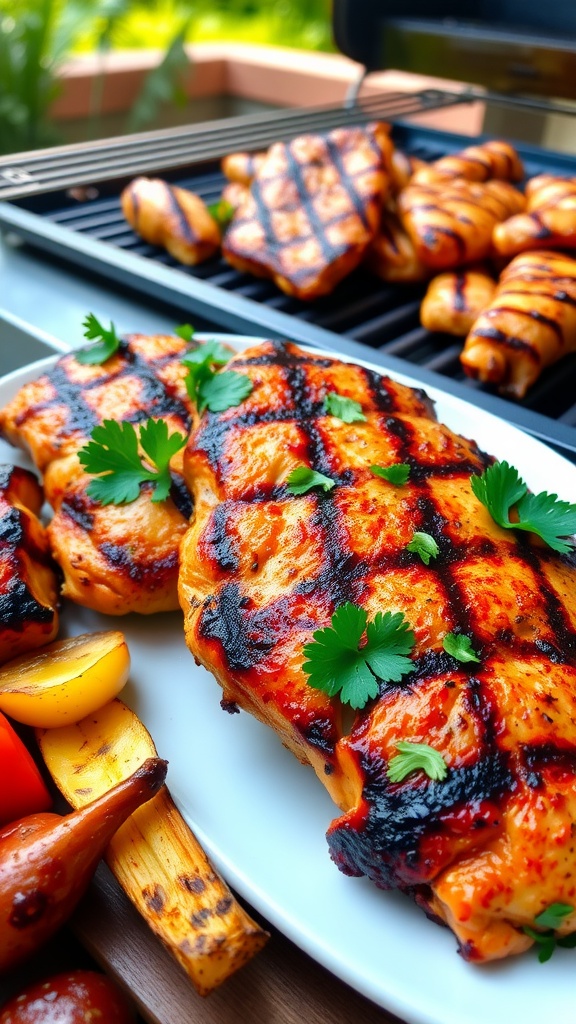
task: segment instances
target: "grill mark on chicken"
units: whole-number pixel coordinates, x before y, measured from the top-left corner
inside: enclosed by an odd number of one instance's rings
[[[71,494],[69,498],[62,502],[61,509],[62,513],[82,528],[88,532],[92,531],[94,524],[94,516],[88,509],[88,500],[85,493],[86,492]]]
[[[286,147],[286,153],[288,165],[288,172],[294,180],[300,201],[305,211],[314,235],[318,241],[325,261],[331,263],[343,250],[343,246],[336,247],[330,243],[326,235],[326,225],[317,214],[302,175],[302,169],[300,164],[293,154],[291,145],[289,143]],[[309,274],[309,268],[303,268],[300,274]],[[299,276],[297,270],[294,276],[296,280]],[[347,183],[343,180],[347,192],[348,188]],[[332,218],[326,223],[332,223]]]
[[[509,313],[520,317],[524,316],[548,327],[556,336],[559,345],[564,347],[564,338],[561,324],[556,320],[541,313],[537,310],[531,309],[518,309],[512,306],[502,305],[498,305],[494,310],[494,316]]]
[[[365,819],[361,828],[328,830],[328,842],[331,857],[345,873],[353,875],[369,874],[381,888],[404,887],[422,880],[423,868],[419,846],[426,835],[442,831],[441,815],[466,804],[479,808],[484,801],[499,799],[515,788],[516,783],[508,764],[508,758],[500,752],[491,752],[468,766],[451,769],[443,782],[430,781],[415,785],[393,785],[385,780],[381,764],[363,758],[362,769],[367,779],[364,792]]]
[[[99,550],[114,568],[120,567],[128,575],[130,579],[141,582],[147,579],[159,580],[164,573],[173,571],[177,564],[178,560],[176,552],[163,559],[156,558],[153,565],[132,558],[128,545],[117,545],[109,543],[103,543],[99,545]]]
[[[198,240],[198,236],[185,212],[180,204],[176,195],[170,185],[164,182],[169,205],[177,218],[183,235],[186,240],[195,244]]]
[[[495,328],[473,328],[473,337],[487,339],[512,349],[521,351],[535,362],[540,363],[540,355],[530,344],[515,336],[510,335],[499,329]]]
[[[435,245],[438,235],[444,236],[454,241],[460,258],[463,259],[466,253],[466,243],[462,236],[457,232],[451,229],[437,225],[435,225],[425,229],[422,233],[422,240],[425,245],[431,248]]]
[[[231,508],[229,502],[223,502],[215,508],[213,516],[209,524],[209,528],[202,537],[201,544],[208,549],[207,555],[216,565],[220,569],[225,572],[236,572],[239,567],[239,563],[233,539],[228,532]]]
[[[8,629],[16,633],[23,632],[30,622],[35,622],[40,624],[52,622],[54,615],[54,609],[41,604],[36,599],[25,582],[16,576],[17,568],[16,564],[14,578],[8,590],[0,592],[0,628]]]
[[[364,227],[369,230],[370,227],[362,199],[358,194],[355,187],[353,176],[349,175],[344,167],[344,163],[340,149],[328,135],[326,138],[328,152],[332,161],[337,168],[340,176],[341,182],[354,208]],[[373,139],[369,139],[369,144],[376,161],[381,158]]]

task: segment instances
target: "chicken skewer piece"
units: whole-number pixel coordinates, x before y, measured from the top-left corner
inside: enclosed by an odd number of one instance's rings
[[[426,166],[417,169],[412,179],[413,183],[429,184],[448,179],[462,178],[472,181],[482,182],[493,179],[515,182],[521,181],[524,175],[522,161],[513,146],[507,142],[499,140],[491,140],[480,144],[470,146],[458,152],[443,157]]]
[[[493,239],[494,248],[499,255],[509,257],[524,251],[546,247],[552,249],[576,247],[576,178],[568,179],[555,178],[549,175],[541,175],[529,180],[526,187],[527,205],[526,211],[508,219],[494,228]]]
[[[421,303],[420,316],[422,326],[433,332],[443,332],[463,337],[467,335],[479,315],[490,305],[496,289],[496,281],[488,272],[481,268],[470,268],[443,273],[433,278]]]
[[[136,233],[151,244],[165,248],[175,259],[186,265],[196,265],[208,259],[218,251],[220,244],[220,233],[218,227],[201,198],[193,192],[170,184],[162,180],[140,177],[133,180],[123,191],[120,198],[123,214]]]

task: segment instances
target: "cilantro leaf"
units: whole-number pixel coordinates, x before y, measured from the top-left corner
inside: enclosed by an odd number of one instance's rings
[[[174,329],[174,333],[181,338],[186,342],[190,342],[195,334],[195,330],[191,324],[186,323],[179,326]]]
[[[474,651],[469,637],[463,634],[456,634],[451,632],[445,635],[443,639],[443,647],[446,652],[461,662],[480,662],[480,660]]]
[[[207,409],[212,412],[220,412],[232,407],[236,407],[251,394],[253,387],[252,382],[248,376],[232,371],[224,371],[217,374],[203,375],[198,384],[197,391],[197,408],[200,413]]]
[[[390,759],[387,770],[387,775],[391,782],[395,783],[400,782],[414,771],[421,770],[425,772],[431,780],[441,781],[446,777],[448,769],[443,757],[437,750],[427,744],[421,743],[414,743],[407,741],[398,741],[395,748],[400,752]]]
[[[431,558],[437,557],[439,553],[439,547],[435,539],[429,534],[422,532],[415,532],[410,542],[406,545],[406,549],[411,552],[418,554],[424,564],[428,565]]]
[[[552,549],[561,553],[568,553],[574,545],[561,538],[570,538],[576,531],[576,505],[558,499],[557,495],[544,492],[535,495],[528,492],[527,486],[520,477],[517,470],[503,460],[488,467],[482,475],[471,476],[471,488],[478,500],[485,506],[496,523],[505,529],[518,529],[534,533],[542,538]],[[518,520],[510,521],[510,512],[514,507]]]
[[[534,918],[535,925],[542,928],[555,930],[560,927],[565,917],[573,913],[575,909],[574,906],[557,902],[550,905]]]
[[[539,932],[528,926],[524,926],[522,930],[526,934],[535,942],[538,948],[538,960],[542,963],[547,962],[553,954],[558,942],[552,932],[543,933]]]
[[[109,329],[105,329],[100,323],[94,314],[89,313],[83,323],[84,335],[88,340],[99,339],[97,343],[79,351],[75,355],[76,360],[83,365],[96,365],[104,363],[117,351],[120,345],[120,339],[117,335],[112,321]]]
[[[203,363],[210,364],[225,365],[230,359],[233,353],[224,345],[211,339],[201,345],[183,355],[181,360],[185,365],[190,366]],[[177,333],[180,333],[181,329],[177,329]],[[190,340],[191,337],[183,340]],[[184,324],[184,328],[188,326]]]
[[[234,216],[235,212],[235,208],[231,203],[224,199],[220,200],[207,206],[208,213],[216,222],[222,232],[227,228]]]
[[[132,423],[107,420],[92,430],[91,439],[78,453],[79,460],[86,472],[96,476],[87,487],[87,494],[102,505],[114,504],[118,505],[133,502],[139,496],[141,484],[149,480],[155,484],[151,501],[158,502],[167,499],[171,483],[169,460],[186,442],[186,437],[178,432],[168,434],[168,426],[165,421],[149,419],[139,427],[139,437]],[[139,439],[143,450],[156,469],[150,469],[143,463],[139,451]]]
[[[329,392],[324,399],[324,408],[327,413],[339,419],[343,422],[348,423],[366,421],[366,417],[359,402],[341,395],[336,392]]]
[[[401,486],[407,483],[410,472],[410,465],[402,463],[398,463],[385,467],[375,464],[371,465],[370,469],[373,474],[384,479],[389,482],[397,486]]]
[[[317,472],[306,466],[300,466],[292,470],[287,479],[287,487],[290,492],[295,495],[300,495],[305,493],[315,487],[321,487],[325,491],[332,489],[335,485],[335,481],[329,477]]]
[[[332,696],[340,695],[340,699],[355,709],[363,708],[369,699],[379,694],[379,681],[397,681],[414,667],[412,661],[406,656],[413,648],[414,636],[402,613],[377,613],[373,621],[368,624],[366,610],[348,601],[334,611],[330,625],[314,632],[313,641],[305,645],[303,669],[309,685]],[[365,631],[367,643],[359,647]]]

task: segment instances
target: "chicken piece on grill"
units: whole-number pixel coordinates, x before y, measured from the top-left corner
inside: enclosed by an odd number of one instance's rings
[[[241,406],[203,419],[188,444],[183,469],[195,496],[195,516],[181,549],[180,593],[188,644],[194,657],[212,672],[224,690],[224,707],[240,706],[270,725],[302,761],[310,763],[343,812],[330,826],[328,838],[333,860],[347,874],[366,874],[382,887],[403,889],[454,930],[465,959],[482,961],[520,952],[533,942],[522,929],[554,901],[575,906],[573,824],[576,813],[576,560],[498,526],[472,492],[469,480],[491,461],[477,446],[436,421],[426,396],[367,369],[305,352],[290,343],[268,342],[239,354],[230,365],[251,378],[254,390]],[[414,631],[413,668],[400,683],[379,683],[379,693],[343,728],[339,699],[310,686],[303,668],[304,648],[318,628],[328,626],[335,609],[350,601],[366,610],[369,622],[380,612],[402,612]],[[386,770],[400,740],[432,745],[444,758],[449,773],[443,781],[433,781],[419,770],[392,784]],[[333,479],[335,487],[294,495],[287,486],[288,475],[301,464]],[[324,398],[331,391],[359,401],[366,421],[345,423],[325,411]],[[467,635],[479,662],[463,663],[443,650],[447,633]],[[373,475],[371,465],[409,464],[409,482],[399,487]],[[417,531],[433,536],[439,553],[427,563],[407,548]],[[576,911],[565,918],[562,931],[576,930]]]
[[[479,315],[490,305],[497,286],[493,277],[481,267],[446,272],[432,278],[420,308],[421,325],[430,331],[447,333],[462,337],[467,335]]]
[[[543,250],[518,254],[502,272],[492,302],[478,318],[468,334],[460,360],[466,373],[484,382],[497,385],[502,393],[521,399],[539,376],[543,369],[576,349],[576,260],[563,254]]]
[[[229,205],[234,212],[245,202],[249,194],[249,190],[247,186],[238,182],[230,181],[223,189],[221,195],[221,201]]]
[[[412,179],[413,183],[428,184],[447,179],[463,178],[471,181],[482,182],[492,179],[497,179],[514,182],[520,182],[524,176],[523,164],[516,150],[510,143],[499,140],[491,140],[486,142],[470,146],[456,153],[447,155],[429,164],[417,169]]]
[[[414,244],[419,259],[428,266],[437,270],[446,270],[487,258],[492,249],[492,233],[496,224],[524,208],[525,197],[508,182],[496,180],[479,183],[460,180],[428,184],[409,184],[398,196],[398,209],[404,225]]]
[[[46,532],[38,517],[43,503],[42,490],[35,476],[26,469],[9,465],[1,465],[0,471],[0,662],[4,662],[50,642],[56,637],[58,630],[58,580],[55,566],[50,556]],[[6,786],[10,780],[4,780]]]
[[[391,186],[393,193],[397,193],[409,184],[416,172],[427,167],[426,162],[403,151],[395,148],[391,156],[390,166]]]
[[[190,191],[170,184],[162,180],[137,177],[123,191],[120,198],[123,214],[135,232],[152,245],[163,247],[178,261],[187,265],[196,265],[208,259],[218,251],[220,244],[220,232],[217,224],[210,214],[201,197]]]
[[[238,209],[223,239],[223,254],[235,268],[263,277],[271,277],[283,291],[306,301],[330,293],[338,282],[359,264],[377,229],[383,202],[389,185],[388,167],[393,148],[386,125],[375,124],[359,128],[339,128],[325,135],[308,135],[273,145],[253,179],[247,199]]]
[[[576,248],[576,178],[558,178],[548,175],[542,175],[529,180],[526,189],[527,204],[526,211],[515,216],[495,226],[493,236],[493,246],[498,254],[509,257],[524,251],[544,248]]]
[[[72,353],[61,358],[51,370],[22,388],[0,413],[0,431],[8,441],[29,451],[37,467],[44,475],[45,497],[55,511],[47,530],[51,549],[64,574],[63,594],[80,604],[108,614],[150,613],[178,608],[177,583],[179,545],[191,511],[190,497],[182,478],[182,452],[174,456],[171,463],[173,485],[167,501],[152,503],[150,484],[143,484],[138,500],[125,506],[101,505],[86,493],[91,479],[78,462],[77,452],[89,439],[94,427],[109,419],[142,423],[150,417],[167,421],[170,430],[187,435],[195,419],[195,409],[187,395],[184,380],[187,370],[180,358],[189,347],[180,337],[132,335],[122,342],[119,351],[102,365],[82,365]]]
[[[424,281],[430,277],[431,270],[420,261],[413,243],[396,214],[387,207],[382,214],[378,232],[368,248],[362,263],[379,277],[388,282],[406,283]]]
[[[221,169],[226,178],[232,183],[237,183],[246,186],[250,184],[266,158],[266,151],[253,153],[241,152],[235,152],[224,157],[221,162]]]

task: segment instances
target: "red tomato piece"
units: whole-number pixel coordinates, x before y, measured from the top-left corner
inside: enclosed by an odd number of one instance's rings
[[[117,985],[105,975],[95,971],[78,969],[64,972],[30,986],[6,1003],[0,1012],[0,1024],[134,1024],[136,1018],[131,1006]]]
[[[52,806],[52,799],[34,759],[5,716],[0,712],[0,827],[30,814],[47,810]]]

